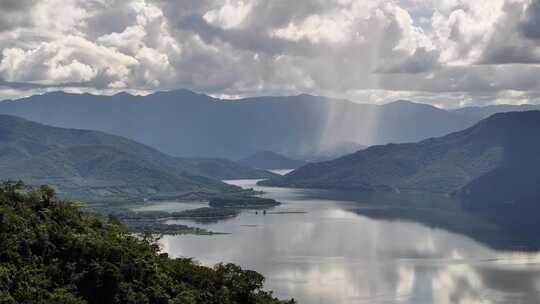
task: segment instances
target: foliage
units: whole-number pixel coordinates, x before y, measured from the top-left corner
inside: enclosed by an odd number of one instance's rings
[[[190,259],[180,258],[173,259],[160,252],[156,237],[149,233],[134,235],[114,217],[105,219],[96,214],[82,212],[78,205],[56,201],[52,189],[44,186],[37,190],[28,189],[22,183],[5,182],[0,185],[0,304],[25,303],[93,304],[104,303],[166,303],[170,304],[185,303],[283,303],[273,297],[271,293],[262,290],[264,278],[254,271],[244,270],[233,264],[220,264],[212,268],[200,266]]]
[[[12,116],[0,115],[0,166],[2,179],[21,179],[32,185],[48,184],[55,188],[59,197],[72,200],[119,202],[141,200],[145,198],[204,199],[222,192],[240,191],[240,188],[220,182],[223,179],[264,178],[276,177],[272,173],[240,165],[232,161],[219,159],[185,158],[178,158],[170,156],[152,148],[125,138],[95,131],[58,128],[40,124]]]

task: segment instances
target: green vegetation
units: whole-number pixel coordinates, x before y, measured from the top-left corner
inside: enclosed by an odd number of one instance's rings
[[[227,192],[216,193],[206,192],[190,192],[192,193],[178,194],[164,194],[152,195],[147,198],[148,201],[201,201],[205,201],[210,199],[216,197],[216,195],[227,195]],[[251,189],[234,188],[230,194],[237,196],[250,196],[255,195],[262,194],[262,192]]]
[[[26,189],[22,183],[5,182],[0,185],[0,303],[5,304],[50,304],[155,303],[171,304],[182,303],[257,303],[264,304],[285,303],[274,298],[271,293],[262,290],[264,278],[259,274],[232,264],[219,264],[212,268],[200,266],[190,259],[180,258],[173,259],[160,252],[156,237],[148,233],[133,235],[113,217],[105,219],[96,214],[82,212],[79,205],[57,201],[51,188],[42,186],[39,190]]]
[[[227,208],[214,208],[204,207],[200,208],[187,210],[172,213],[173,218],[179,218],[177,219],[186,218],[227,218],[236,216],[240,213],[238,210]]]
[[[184,225],[174,224],[166,224],[161,221],[157,220],[120,220],[122,224],[126,225],[131,232],[138,233],[150,232],[151,233],[161,235],[181,235],[185,234],[196,235],[207,235],[224,234],[222,233],[218,233],[201,228],[188,226]]]
[[[264,209],[273,207],[278,206],[281,204],[275,200],[267,198],[263,198],[254,196],[236,195],[233,194],[229,195],[224,195],[212,198],[209,202],[209,207],[222,208],[247,209]]]
[[[132,211],[132,206],[124,204],[116,205],[91,205],[90,209],[106,214],[110,214],[130,228],[130,230],[139,232],[147,230],[153,233],[164,234],[192,234],[203,235],[224,234],[199,228],[175,224],[164,224],[168,220],[191,220],[202,223],[216,222],[218,221],[232,218],[240,214],[242,209],[267,209],[281,204],[274,200],[248,195],[249,192],[238,194],[224,195],[212,198],[209,203],[209,207],[205,207],[185,210],[176,212],[160,211]]]
[[[263,185],[268,185],[307,188],[322,188],[400,192],[425,192],[447,194],[459,194],[476,204],[482,199],[488,206],[496,202],[507,204],[521,200],[538,201],[540,194],[538,183],[540,179],[540,144],[538,140],[538,130],[540,130],[540,111],[529,111],[496,114],[465,130],[442,137],[429,139],[416,143],[373,146],[362,151],[331,161],[307,165],[280,178],[259,182]]]
[[[59,128],[43,125],[12,116],[0,115],[0,179],[24,180],[30,185],[48,184],[55,188],[61,198],[73,200],[117,202],[139,200],[146,198],[163,197],[178,199],[195,198],[205,199],[220,193],[239,191],[239,187],[231,186],[220,181],[224,178],[266,178],[274,176],[272,173],[243,166],[227,160],[213,159],[194,159],[176,158],[144,145],[125,138],[95,131],[79,130]]]
[[[137,232],[148,231],[159,234],[192,234],[203,235],[222,234],[209,231],[205,229],[175,224],[165,224],[165,220],[185,219],[189,219],[201,222],[215,221],[229,218],[237,216],[240,211],[233,209],[204,207],[200,208],[187,210],[176,212],[154,211],[142,211],[136,212],[124,210],[120,211],[116,210],[110,214],[129,227],[131,231]]]

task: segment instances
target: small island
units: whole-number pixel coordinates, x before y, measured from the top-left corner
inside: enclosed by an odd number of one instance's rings
[[[241,211],[229,208],[218,208],[204,207],[200,208],[187,210],[172,213],[171,216],[176,219],[220,219],[229,218],[237,216]]]
[[[186,234],[209,235],[217,233],[200,228],[176,224],[166,224],[165,221],[169,220],[188,219],[198,221],[213,221],[231,218],[236,216],[241,212],[235,209],[202,207],[204,208],[200,208],[187,210],[176,212],[152,211],[134,212],[130,211],[126,212],[116,212],[113,216],[129,227],[132,231],[137,232],[150,231],[159,234]]]
[[[208,207],[204,207],[173,212],[161,211],[134,211],[121,207],[100,209],[101,206],[95,205],[94,207],[103,212],[108,213],[119,221],[126,225],[134,232],[141,232],[148,231],[158,234],[169,234],[173,235],[182,234],[210,235],[215,234],[223,234],[214,232],[201,228],[188,226],[180,224],[171,224],[166,222],[169,220],[188,220],[200,223],[210,223],[233,218],[237,216],[244,210],[263,210],[266,214],[266,210],[282,204],[276,200],[245,194],[248,193],[254,193],[254,191],[222,194],[209,199]]]
[[[275,207],[281,205],[281,203],[273,199],[257,197],[257,196],[230,195],[224,195],[226,196],[222,196],[211,198],[209,202],[209,206],[215,208],[245,209],[265,209]]]
[[[121,223],[127,226],[131,232],[137,233],[141,233],[150,232],[154,234],[161,235],[183,235],[187,234],[194,235],[206,235],[225,234],[207,230],[207,229],[176,224],[166,224],[162,222],[150,221],[122,221]]]

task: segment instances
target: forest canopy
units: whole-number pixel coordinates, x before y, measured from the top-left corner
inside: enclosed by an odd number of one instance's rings
[[[269,292],[263,290],[264,277],[255,271],[245,270],[234,264],[219,264],[211,268],[202,266],[188,258],[171,258],[160,250],[157,237],[151,233],[133,234],[113,216],[107,218],[95,213],[84,212],[78,204],[59,201],[50,187],[43,186],[38,189],[30,189],[21,182],[2,182],[0,186],[0,304],[33,303],[46,304],[51,303],[68,304],[129,303],[161,303],[166,304],[189,303],[258,303],[265,304],[294,303],[293,299],[287,302],[278,300]]]

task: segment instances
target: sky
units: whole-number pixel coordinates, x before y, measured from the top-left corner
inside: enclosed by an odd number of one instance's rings
[[[450,108],[474,105],[540,103],[540,0],[272,0],[0,0],[0,99],[16,98],[49,91],[91,92],[97,94],[111,94],[122,91],[140,94],[183,88],[224,98],[269,95],[287,95],[303,93],[349,99],[356,102],[379,104],[404,99]]]

